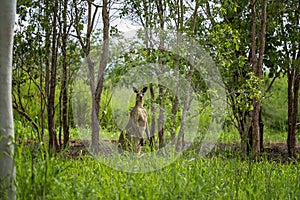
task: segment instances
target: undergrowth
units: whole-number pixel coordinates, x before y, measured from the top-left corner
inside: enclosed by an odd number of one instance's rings
[[[50,156],[42,143],[35,146],[26,146],[24,143],[16,147],[15,161],[17,174],[16,182],[18,199],[295,199],[300,197],[300,163],[286,164],[281,164],[264,160],[260,162],[244,161],[234,157],[230,158],[221,156],[203,157],[198,156],[195,151],[188,151],[181,157],[171,164],[160,170],[147,173],[129,173],[115,170],[103,164],[96,161],[93,157],[86,155],[79,156],[76,159],[68,157],[63,153]]]
[[[17,125],[16,136],[25,138],[15,145],[15,155],[17,199],[50,199],[64,200],[81,199],[87,200],[102,199],[155,199],[277,199],[296,199],[300,197],[300,165],[297,161],[288,163],[274,162],[263,158],[260,162],[246,161],[241,161],[237,152],[233,152],[230,148],[224,150],[224,148],[217,149],[217,153],[212,153],[204,157],[199,155],[195,148],[188,150],[180,157],[169,165],[160,170],[146,173],[129,173],[113,169],[98,161],[89,155],[82,154],[75,157],[68,156],[70,148],[60,153],[50,153],[45,144],[36,142],[27,143],[25,139],[35,137],[28,128],[18,129],[22,125]],[[229,144],[236,144],[239,138],[238,132],[226,131],[220,137],[219,142]],[[270,131],[266,131],[266,139],[270,141],[283,137]],[[27,133],[25,137],[23,132]]]

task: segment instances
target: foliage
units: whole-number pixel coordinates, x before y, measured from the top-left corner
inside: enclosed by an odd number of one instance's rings
[[[276,131],[282,132],[286,132],[287,130],[287,82],[286,78],[282,78],[276,81],[275,81],[269,93],[268,93],[263,101],[263,115],[265,124],[267,129],[270,129]]]
[[[271,94],[264,94],[260,89],[262,84],[268,85],[272,77],[277,76],[279,83],[283,82],[279,74],[286,71],[290,65],[286,62],[285,53],[286,49],[282,48],[284,41],[289,46],[296,45],[298,40],[298,27],[292,25],[295,23],[297,6],[296,1],[291,1],[285,5],[280,1],[268,2],[268,21],[267,32],[275,34],[267,34],[267,45],[264,62],[265,72],[265,84],[256,79],[251,72],[250,60],[251,32],[251,19],[249,7],[249,1],[226,0],[200,1],[194,30],[192,13],[195,9],[195,1],[190,2],[186,1],[180,2],[169,0],[161,1],[166,9],[162,20],[158,11],[158,1],[151,2],[127,0],[120,2],[120,19],[128,19],[148,29],[149,37],[157,37],[157,31],[163,19],[167,32],[179,31],[182,35],[188,35],[204,46],[214,59],[222,76],[227,92],[229,105],[234,105],[228,117],[226,126],[234,125],[238,127],[237,119],[247,121],[249,112],[253,109],[251,105],[253,97],[264,97],[263,104],[263,116],[267,129],[282,132],[286,130],[285,107],[279,104],[285,104],[285,94],[280,95],[278,101],[275,100],[276,93],[284,88],[271,90]],[[14,106],[26,112],[36,124],[41,125],[43,109],[47,104],[46,96],[45,65],[50,56],[46,51],[51,45],[45,40],[47,32],[51,31],[51,21],[53,2],[49,1],[45,2],[20,0],[17,7],[18,19],[15,34],[13,80]],[[137,36],[145,46],[135,50],[135,44],[130,44],[131,48],[127,53],[121,46],[111,45],[112,59],[105,73],[106,79],[105,86],[100,104],[100,124],[105,133],[117,134],[119,131],[113,117],[112,105],[110,101],[114,87],[128,71],[134,70],[136,66],[142,66],[157,65],[159,59],[168,69],[175,70],[177,60],[179,74],[187,78],[189,71],[188,61],[177,57],[176,53],[147,48],[147,38],[141,29]],[[85,36],[87,30],[83,24],[87,24],[88,2],[84,1],[79,2],[75,5],[73,1],[68,1],[69,10],[67,14],[68,25],[70,25],[70,36],[67,42],[67,49],[70,96],[71,98],[79,94],[73,86],[77,77],[74,76],[85,53],[76,39],[76,26],[84,42],[91,36],[90,56],[94,57],[100,54],[99,47],[102,42],[101,35],[104,31],[97,27],[89,34]],[[172,91],[165,90],[163,106],[166,110],[166,117],[165,128],[166,132],[171,132],[173,128],[174,117],[178,129],[180,122],[180,107],[177,116],[172,116],[172,107],[175,103]],[[202,109],[209,98],[206,85],[200,73],[194,71],[191,80],[192,84],[197,96],[201,96],[199,109]],[[86,104],[84,109],[70,104],[74,110],[70,110],[70,120],[73,113],[81,119],[74,119],[86,125],[90,124],[89,109],[91,103],[87,94],[81,98],[75,98]],[[56,124],[60,124],[60,102],[61,88],[57,88],[55,96],[55,116]],[[111,44],[120,38],[123,42],[127,42],[117,26],[111,26]],[[155,99],[151,100],[149,95],[145,101],[145,105],[150,112],[151,101],[157,104],[161,103],[162,97],[157,95],[158,85],[154,83]],[[59,51],[57,81],[59,86],[62,80],[61,56]],[[15,108],[15,119],[27,125],[27,119],[17,113]],[[78,9],[78,22],[74,25],[76,5]],[[94,9],[101,4],[100,0],[90,4]],[[63,10],[62,0],[57,14],[61,17]],[[200,128],[206,131],[206,126],[209,121],[201,123]],[[170,41],[170,37],[165,37],[166,43],[176,43],[176,41]],[[89,87],[88,81],[79,85],[79,87]],[[272,112],[274,105],[278,105],[277,112]],[[207,110],[202,116],[209,115]],[[287,49],[291,53],[295,48]],[[70,102],[76,104],[73,98]],[[232,117],[238,112],[238,117]],[[60,27],[63,22],[59,21]],[[45,6],[46,2],[50,7]],[[57,37],[62,38],[63,34]],[[181,13],[184,17],[180,17]]]
[[[250,161],[246,161],[242,162],[238,159],[217,157],[210,158],[199,158],[195,152],[188,152],[185,157],[181,157],[175,162],[162,170],[148,173],[136,174],[117,171],[103,164],[99,163],[91,157],[87,156],[81,156],[77,159],[65,157],[63,153],[54,157],[49,157],[42,144],[38,144],[38,148],[22,144],[17,147],[17,151],[15,160],[18,174],[16,182],[18,187],[18,199],[162,199],[267,199],[296,199],[300,194],[300,170],[299,163],[291,164],[283,164],[266,161],[254,163]]]
[[[51,27],[54,7],[54,1],[20,0],[17,6],[18,19],[16,23],[14,46],[13,83],[12,87],[16,138],[16,149],[15,160],[17,176],[18,199],[259,199],[295,199],[300,197],[300,164],[296,161],[292,164],[273,163],[263,159],[259,162],[241,161],[239,156],[225,157],[199,158],[197,152],[191,150],[172,164],[159,171],[141,174],[132,174],[114,170],[98,162],[91,157],[82,155],[76,158],[70,158],[68,149],[52,155],[47,146],[48,137],[40,138],[28,119],[18,111],[24,112],[48,135],[48,131],[45,126],[47,119],[41,120],[46,116],[47,94],[46,68],[51,58],[51,30],[57,29],[58,63],[57,86],[61,85],[63,77],[62,70],[63,59],[61,54],[62,24],[63,1],[59,1],[57,16],[59,20],[57,27]],[[157,37],[157,31],[164,22],[166,32],[175,32],[189,36],[202,45],[213,58],[222,76],[228,95],[227,102],[231,109],[222,133],[218,141],[227,143],[239,141],[239,132],[244,131],[238,124],[248,125],[249,113],[253,108],[251,101],[255,98],[263,101],[263,119],[265,126],[264,138],[266,142],[282,142],[286,140],[287,120],[287,74],[299,66],[299,35],[299,1],[268,1],[268,20],[266,42],[266,49],[264,57],[264,82],[254,76],[250,63],[251,31],[251,12],[248,0],[206,0],[199,2],[199,9],[194,20],[192,16],[197,1],[176,1],[172,0],[144,1],[126,0],[117,5],[121,19],[128,19],[146,28],[150,37]],[[99,47],[102,42],[101,35],[104,31],[96,28],[87,34],[86,25],[91,16],[87,16],[89,3],[92,12],[101,7],[98,1],[68,1],[67,23],[70,29],[67,45],[68,84],[71,109],[69,115],[76,115],[75,122],[79,127],[71,127],[69,135],[73,138],[83,138],[82,134],[90,132],[90,108],[92,103],[88,78],[82,81],[78,78],[81,72],[78,67],[84,57],[89,56],[94,57],[100,55]],[[115,120],[113,108],[119,109],[121,105],[110,101],[116,84],[131,85],[128,73],[132,70],[142,70],[137,66],[152,67],[162,63],[172,73],[177,69],[181,77],[188,78],[191,68],[188,61],[171,52],[146,47],[148,42],[143,31],[138,31],[138,39],[145,43],[145,47],[135,49],[135,44],[130,44],[131,49],[127,52],[120,46],[111,45],[112,58],[105,72],[105,82],[100,104],[99,122],[101,127],[99,139],[117,140],[121,129]],[[159,96],[159,85],[153,82],[154,100],[147,92],[144,104],[150,114],[152,104],[163,106],[166,118],[164,128],[166,140],[170,139],[174,128],[178,133],[181,123],[181,113],[183,109],[179,104],[178,112],[172,113],[176,100],[174,92],[164,87],[164,94]],[[209,98],[209,92],[201,73],[194,71],[189,79],[194,90],[199,112],[198,131],[202,136],[207,132],[212,119]],[[60,96],[63,89],[58,87],[55,94],[55,124],[60,124]],[[111,43],[119,39],[127,43],[117,26],[110,26]],[[267,94],[260,88],[267,88],[275,76],[276,80]],[[165,9],[162,19],[158,10],[158,1]],[[77,40],[75,27],[82,38],[82,47]],[[165,43],[176,43],[172,37],[165,37]],[[134,103],[134,96],[130,97],[128,110]],[[75,19],[75,3],[78,9],[78,19]],[[91,52],[87,56],[84,47]],[[91,135],[84,135],[87,140]],[[188,140],[188,133],[184,139]]]
[[[193,11],[194,1],[190,4],[185,2],[179,7],[175,1],[162,1],[167,8],[165,14],[164,22],[168,24],[165,30],[181,29],[182,33],[187,34],[205,46],[215,60],[222,75],[225,83],[230,103],[235,103],[236,107],[232,109],[233,114],[247,113],[252,109],[251,102],[254,98],[259,99],[263,98],[263,114],[266,130],[266,139],[271,135],[275,137],[280,136],[286,131],[286,87],[285,78],[281,77],[276,81],[268,94],[263,94],[260,89],[263,84],[269,83],[271,78],[289,70],[290,64],[286,58],[285,51],[291,53],[295,50],[293,46],[299,39],[299,28],[293,25],[295,19],[296,1],[292,1],[284,7],[282,2],[275,1],[268,4],[268,32],[273,34],[267,35],[267,48],[264,62],[267,75],[264,82],[260,82],[253,74],[249,63],[250,51],[250,27],[251,21],[248,1],[227,0],[201,1],[196,29],[192,32],[193,20],[189,19],[184,19],[184,24],[179,28],[179,9],[188,18]],[[45,159],[24,143],[20,148],[18,159],[22,167],[18,168],[20,174],[19,181],[28,180],[27,185],[22,182],[23,187],[33,184],[33,188],[24,188],[20,194],[24,194],[24,198],[34,189],[39,196],[44,195],[54,198],[49,191],[58,190],[62,196],[73,198],[80,198],[69,187],[73,185],[83,197],[88,190],[90,196],[106,195],[110,196],[118,194],[120,198],[129,198],[129,191],[135,191],[142,196],[146,194],[154,198],[163,195],[141,183],[138,175],[133,175],[118,173],[86,157],[82,158],[90,168],[101,170],[96,172],[86,169],[89,173],[86,178],[91,178],[96,181],[89,184],[79,178],[84,183],[75,183],[77,177],[71,176],[71,172],[82,173],[77,167],[85,168],[77,161],[73,161],[63,158],[50,158],[41,143],[38,150],[47,155]],[[49,56],[45,51],[50,44],[45,43],[45,33],[51,29],[49,21],[41,11],[50,13],[48,17],[52,15],[52,2],[47,9],[42,2],[34,1],[30,2],[25,0],[18,3],[18,11],[19,17],[15,36],[13,90],[15,106],[27,112],[35,122],[40,123],[41,101],[45,85],[45,63]],[[187,77],[189,70],[188,62],[183,59],[176,60],[176,56],[169,52],[154,49],[140,48],[125,53],[110,64],[105,74],[107,78],[100,104],[101,110],[99,120],[102,128],[103,138],[117,139],[119,129],[114,120],[112,107],[119,106],[110,101],[113,93],[113,86],[122,81],[128,81],[122,78],[127,72],[140,66],[156,65],[159,58],[164,65],[173,70],[175,69],[175,61],[179,62],[178,70],[181,76]],[[161,21],[155,2],[139,1],[132,1],[128,0],[121,9],[121,17],[130,19],[141,24],[145,27],[158,28]],[[170,188],[164,185],[167,199],[171,197],[170,191],[174,191],[174,195],[196,198],[205,198],[208,193],[216,198],[220,198],[216,192],[224,191],[235,198],[261,194],[257,191],[239,190],[234,194],[230,193],[224,185],[218,185],[218,189],[212,187],[213,181],[208,183],[208,189],[199,188],[195,185],[188,189]],[[184,157],[175,164],[158,173],[172,174],[176,184],[183,185],[188,184],[176,171],[181,170],[186,177],[191,177],[190,173],[202,172],[197,166],[212,165],[218,167],[232,162],[243,169],[245,164],[230,160],[220,163],[214,163],[217,159],[212,161],[197,159],[191,161],[192,165],[187,169],[180,164],[189,163]],[[89,119],[91,102],[87,95],[80,94],[80,90],[89,91],[89,82],[84,82],[77,85],[82,88],[73,88],[74,76],[70,76],[69,86],[75,91],[72,96],[81,95],[79,106],[74,102],[73,111],[79,118],[77,124],[87,126],[91,123]],[[181,122],[180,115],[181,107],[175,116],[172,116],[172,108],[174,101],[174,93],[166,89],[163,104],[166,115],[165,129],[167,140],[173,128],[173,118],[175,118],[177,132]],[[69,39],[67,47],[67,52],[70,75],[77,71],[77,66],[81,58],[85,56],[83,51],[75,40]],[[194,72],[191,78],[192,85],[197,93],[199,110],[205,107],[208,99],[207,88],[200,74]],[[118,185],[122,189],[117,193],[108,194],[105,188],[99,193],[95,187],[96,183],[104,187],[107,180],[102,181],[92,176],[106,177],[110,172],[123,182]],[[24,140],[37,137],[24,118],[15,114],[17,137]],[[233,119],[231,117],[219,141],[237,141],[237,133],[231,126]],[[80,33],[86,33],[84,25],[88,19],[85,15],[87,2],[81,2],[76,5],[80,8],[78,28]],[[210,107],[200,115],[199,132],[206,132],[210,121]],[[92,37],[90,49],[95,51],[100,44],[102,30],[97,30]],[[146,98],[145,107],[150,111],[151,101],[157,104],[161,103],[162,97],[157,95],[158,85],[154,83],[155,99]],[[111,36],[115,38],[120,37],[117,27],[112,27]],[[73,178],[63,176],[58,179],[58,174],[65,172],[67,167],[70,169],[69,175]],[[246,187],[243,181],[252,184],[251,180],[245,178],[236,184],[241,183],[241,188]],[[45,188],[42,188],[42,172],[48,169],[44,182]],[[69,21],[75,12],[70,1]],[[55,104],[59,104],[60,89],[56,91]],[[56,106],[56,123],[59,124],[59,106]],[[32,176],[25,177],[25,168],[30,168]],[[74,137],[78,137],[80,129],[72,129]],[[65,161],[68,165],[58,169],[61,161]],[[152,176],[143,175],[145,179],[153,182]],[[285,49],[281,46],[284,42],[292,48]],[[57,74],[57,82],[61,83],[61,73]],[[146,6],[152,7],[153,12],[145,11]],[[163,176],[158,181],[167,182],[169,177],[164,180]],[[131,186],[124,185],[128,178]],[[144,189],[138,189],[136,184],[142,185]],[[263,166],[253,165],[253,170]],[[198,194],[193,193],[192,189],[199,190]],[[97,50],[89,55],[100,54]],[[75,29],[71,27],[71,33],[75,33]],[[60,54],[57,64],[61,64]],[[113,192],[118,187],[112,186]],[[148,188],[153,194],[148,194]],[[94,190],[90,189],[86,186],[91,186]],[[135,101],[131,99],[131,105]],[[272,165],[266,162],[266,166]],[[31,165],[27,160],[31,160]]]

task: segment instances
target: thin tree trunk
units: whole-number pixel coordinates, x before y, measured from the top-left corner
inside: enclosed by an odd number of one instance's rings
[[[233,112],[234,121],[236,122],[235,125],[239,133],[241,141],[241,156],[244,161],[247,158],[248,154],[248,147],[249,141],[247,125],[247,117],[249,112],[243,111],[245,110],[240,110],[238,105],[236,104],[235,93],[234,93],[230,91],[228,93],[230,105]]]
[[[266,30],[267,22],[267,0],[263,0],[262,9],[261,25],[260,40],[260,45],[258,63],[257,68],[257,72],[255,72],[255,75],[261,80],[263,79],[262,74],[263,76],[263,61],[265,49]],[[263,124],[261,115],[262,109],[262,103],[260,99],[258,102],[258,106],[257,110],[256,117],[255,117],[257,121],[255,121],[256,130],[254,131],[257,131],[255,140],[255,146],[256,150],[255,152],[259,155],[262,150],[263,146]],[[261,90],[262,92],[262,88],[258,88]]]
[[[154,104],[155,96],[154,91],[153,84],[150,84],[150,88],[151,104],[151,119],[150,136],[150,144],[151,150],[153,150],[155,142],[155,133],[156,121],[155,117],[156,109]]]
[[[13,157],[14,159],[14,142],[13,144],[14,136],[13,116],[12,105],[12,96],[11,92],[12,78],[12,61],[13,41],[14,25],[15,21],[16,5],[16,1],[14,0],[1,1],[0,12],[0,114],[0,181],[0,199],[7,199],[12,200],[16,199],[15,176],[15,171]]]
[[[49,147],[57,152],[58,148],[58,144],[56,132],[55,121],[55,100],[56,80],[57,59],[57,28],[56,30],[57,22],[57,17],[58,1],[56,0],[54,2],[54,9],[52,25],[52,38],[51,63],[50,80],[50,84],[47,109],[48,113],[48,121],[49,141]]]
[[[62,128],[63,130],[62,123],[62,89],[61,87],[60,93],[58,107],[59,105],[59,125],[60,123],[58,134],[58,141],[59,149],[62,149],[63,146],[62,141]]]
[[[104,81],[104,74],[105,68],[102,66],[106,67],[107,63],[108,52],[103,53],[104,60],[101,59],[100,64],[101,66],[98,73],[98,77],[97,88],[95,86],[95,64],[90,55],[90,50],[91,34],[93,30],[95,21],[99,6],[96,6],[92,14],[92,5],[95,5],[91,1],[87,1],[88,5],[87,10],[88,14],[87,19],[87,31],[85,35],[85,39],[81,36],[80,27],[79,11],[77,7],[76,0],[73,1],[75,8],[75,28],[77,35],[77,37],[85,54],[88,67],[89,78],[91,94],[92,94],[92,104],[91,119],[92,137],[91,135],[92,143],[92,149],[96,152],[98,151],[99,145],[98,147],[99,141],[99,132],[100,128],[99,123],[99,105],[102,91],[103,87],[103,82],[100,81]],[[103,21],[103,26],[105,30],[103,28],[103,37],[108,37],[109,29],[107,31],[106,26],[107,19],[109,23],[109,18],[107,18],[106,14],[110,14],[107,12],[108,4],[107,0],[103,0],[102,13],[106,16],[102,16],[102,19],[106,21]],[[108,48],[108,38],[105,42],[105,39],[102,51]]]
[[[95,64],[91,58],[89,54],[90,52],[90,45],[91,35],[93,28],[93,23],[95,18],[93,17],[92,16],[92,3],[88,1],[88,9],[87,7],[88,17],[87,32],[85,36],[86,38],[85,40],[81,37],[79,28],[79,24],[80,22],[78,18],[79,16],[77,7],[75,7],[75,14],[76,12],[75,21],[75,27],[79,41],[85,53],[88,67],[89,76],[90,88],[92,96],[92,104],[91,117],[91,121],[92,137],[91,135],[92,143],[92,149],[96,152],[98,151],[99,137],[99,132],[100,128],[98,120],[96,104],[95,78]],[[95,16],[98,10],[98,8],[96,8],[96,9],[93,16]],[[75,6],[77,1],[73,0],[74,4]]]
[[[177,116],[179,105],[179,101],[176,95],[175,94],[172,100],[172,111],[171,109],[172,117],[172,126],[171,139],[172,143],[175,143],[176,134],[177,120]]]
[[[45,98],[46,98],[44,95],[42,89],[43,91],[43,78],[44,80],[43,73],[43,67],[41,63],[39,68],[40,78],[40,118],[41,122],[40,122],[41,124],[40,125],[41,131],[39,136],[39,140],[40,142],[43,141],[45,129],[45,100],[46,102]]]
[[[180,4],[177,9],[177,18],[178,20],[176,24],[176,30],[177,38],[176,42],[178,54],[179,56],[179,50],[181,46],[182,42],[182,31],[183,31],[184,15],[183,2],[184,1],[180,0]],[[172,111],[171,109],[172,117],[172,126],[173,124],[171,135],[171,139],[172,143],[175,143],[176,134],[177,120],[177,114],[179,106],[179,100],[177,96],[178,92],[178,86],[176,86],[176,91],[174,96],[172,100]],[[180,61],[178,56],[175,57],[174,68],[174,76],[176,80],[180,80],[179,79],[179,69]],[[178,85],[180,84],[176,81],[176,84]]]
[[[145,23],[141,20],[145,30],[145,44],[147,51],[148,55],[150,55],[150,50],[151,40],[150,42],[151,36],[151,12],[151,1],[149,1],[143,0],[143,8],[145,19]],[[149,139],[149,143],[151,150],[152,151],[154,147],[155,139],[155,132],[156,122],[155,115],[156,111],[155,104],[155,95],[154,90],[152,82],[149,86],[150,90],[151,101],[150,108],[151,123]]]
[[[297,126],[298,106],[298,101],[299,89],[300,79],[299,74],[297,69],[294,69],[293,71],[288,74],[288,140],[287,138],[288,153],[291,158],[297,158],[296,151],[295,146],[296,148],[296,132]]]
[[[92,105],[91,118],[92,122],[91,126],[92,130],[92,147],[95,152],[97,152],[98,148],[99,140],[99,132],[100,128],[98,120],[98,117],[96,113],[96,103],[95,99],[96,99],[95,95],[95,91],[94,74],[94,64],[90,57],[88,55],[87,60],[89,71],[90,86],[92,97]]]
[[[257,67],[258,69],[257,63],[256,50],[257,46],[256,39],[257,35],[256,30],[256,5],[256,0],[250,0],[251,8],[252,21],[251,34],[251,41],[252,39],[251,46],[251,59],[252,69],[255,75],[257,74]],[[258,122],[257,113],[259,112],[260,106],[260,102],[257,102],[256,99],[253,99],[252,101],[253,106],[253,110],[251,111],[250,120],[250,126],[249,131],[251,130],[251,132],[249,132],[249,135],[251,134],[251,141],[249,137],[249,142],[255,145],[253,142],[258,135],[258,131],[257,128]],[[255,152],[258,153],[259,149],[254,149]],[[251,146],[251,148],[256,148],[252,146]]]
[[[185,91],[186,91],[182,110],[181,121],[180,129],[178,135],[176,147],[176,151],[180,151],[185,148],[185,143],[184,139],[186,122],[187,115],[190,108],[191,98],[191,92],[189,88],[187,87]],[[190,48],[189,56],[190,54],[189,61],[189,66],[190,68],[188,72],[187,73],[187,78],[186,78],[188,82],[191,82],[192,76],[194,72],[194,42],[195,41],[191,40],[189,50]],[[196,2],[192,17],[193,21],[191,29],[191,33],[195,34],[194,33],[196,26],[197,20],[197,16],[198,10],[200,3],[201,2],[197,1]],[[181,1],[182,7],[183,5],[182,0]]]
[[[62,57],[63,55],[62,65],[63,69],[62,73],[62,88],[61,86],[62,94],[62,118],[63,138],[63,148],[66,148],[68,144],[69,140],[69,129],[68,110],[68,106],[69,108],[68,101],[68,71],[67,64],[68,66],[67,59],[67,46],[68,30],[67,19],[68,1],[64,0],[63,5],[63,26],[62,45]]]
[[[45,60],[45,98],[47,99],[45,105],[47,108],[48,110],[48,99],[49,95],[50,75],[50,59],[51,55],[50,52],[51,40],[50,42],[51,31],[49,27],[45,27],[45,55],[46,53]],[[51,15],[48,13],[50,13],[49,8],[50,10],[49,0],[45,0],[45,14],[44,19],[46,19],[50,18]],[[45,123],[44,112],[45,108],[43,109],[42,110],[41,115],[44,115],[40,118],[42,118],[42,128],[44,128],[44,121]],[[43,137],[44,136],[44,132],[42,132]],[[42,70],[39,71],[42,73]],[[42,79],[42,75],[41,73],[41,77]],[[50,139],[50,134],[49,137]]]
[[[102,93],[104,85],[104,74],[107,66],[109,55],[109,28],[110,24],[109,17],[109,9],[108,0],[103,0],[102,11],[103,32],[103,36],[102,37],[103,41],[102,52],[100,60],[100,65],[98,73],[97,85],[94,96],[93,95],[94,101],[93,99],[94,108],[92,116],[95,119],[92,119],[94,127],[95,126],[97,126],[92,133],[92,147],[97,147],[94,145],[98,145],[99,137],[99,132],[100,128],[99,123],[99,119],[100,105]],[[97,123],[98,125],[95,124]]]
[[[266,17],[267,13],[266,9],[267,5],[267,0],[263,0],[261,22],[261,26],[260,39],[259,44],[260,42],[259,57],[257,61],[256,55],[256,51],[257,47],[256,40],[257,35],[256,28],[256,8],[255,4],[258,2],[255,0],[250,0],[251,5],[252,19],[252,43],[251,54],[252,58],[251,61],[254,75],[260,79],[261,81],[262,77],[262,72],[263,60],[265,48],[266,23]],[[252,142],[253,146],[254,156],[257,157],[260,155],[261,149],[260,150],[261,145],[260,138],[261,140],[260,133],[260,121],[261,103],[260,99],[254,97],[253,102],[253,109],[251,117]],[[262,90],[262,87],[257,89]]]
[[[101,95],[102,95],[104,80],[104,75],[107,65],[109,57],[109,28],[110,24],[109,17],[109,13],[108,0],[103,0],[102,12],[103,30],[103,34],[102,39],[103,41],[102,52],[100,60],[100,66],[98,74],[98,81],[96,91],[96,100],[95,98],[96,104],[96,112],[97,116],[99,115],[100,107]]]
[[[164,90],[163,86],[159,84],[159,90],[160,106],[159,110],[158,125],[158,134],[159,144],[159,148],[163,148],[165,144],[164,135],[164,131],[165,115],[164,104],[163,100],[164,96]]]
[[[293,59],[291,63],[291,68],[289,72],[288,73],[288,136],[287,141],[288,151],[289,157],[297,159],[296,148],[296,141],[297,143],[296,134],[297,127],[298,113],[299,95],[300,79],[300,75],[296,60],[300,60],[300,47],[299,43],[297,44],[294,43],[293,45],[295,49],[293,53],[292,52],[293,58]],[[295,13],[296,18],[295,19],[295,24],[299,26],[300,22],[299,23],[300,13],[300,2],[299,2],[297,11]],[[284,48],[286,52],[287,58],[288,59],[290,59],[290,55],[288,50],[287,43],[285,43]]]
[[[165,112],[163,100],[164,96],[164,89],[163,85],[160,84],[160,79],[158,75],[158,85],[159,91],[158,98],[160,98],[159,105],[158,127],[158,131],[159,147],[160,148],[164,147],[164,130],[165,116]],[[163,1],[161,0],[155,0],[159,18],[160,31],[159,42],[159,49],[161,54],[163,54],[164,50],[164,19],[164,14]],[[157,58],[159,59],[158,61],[160,69],[159,71],[163,71],[163,64],[165,64],[161,61],[161,57]]]
[[[186,123],[186,120],[187,110],[188,112],[187,107],[187,103],[188,99],[186,98],[184,103],[183,110],[181,116],[181,124],[180,129],[178,135],[176,146],[176,151],[179,152],[184,148],[184,135]]]
[[[253,146],[252,147],[254,152],[253,152],[255,157],[258,157],[260,154],[260,137],[259,132],[260,134],[259,125],[259,115],[261,107],[261,102],[258,100],[253,100],[254,108],[252,112],[252,120],[251,133],[252,137],[251,138]]]
[[[261,108],[259,116],[259,128],[260,134],[259,132],[260,136],[260,150],[263,151],[264,149],[264,124],[262,118],[262,108]]]

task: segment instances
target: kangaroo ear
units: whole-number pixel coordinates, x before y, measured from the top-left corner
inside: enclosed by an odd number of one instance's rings
[[[140,92],[139,91],[136,87],[133,87],[133,91],[136,93]]]
[[[142,89],[142,93],[145,93],[147,91],[147,87],[145,87]]]

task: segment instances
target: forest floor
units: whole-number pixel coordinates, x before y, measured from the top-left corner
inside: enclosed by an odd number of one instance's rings
[[[264,143],[264,148],[262,152],[261,157],[266,160],[281,163],[288,163],[294,160],[290,158],[289,159],[286,143],[280,142],[268,142]],[[238,142],[232,142],[228,143],[222,142],[218,142],[212,149],[206,156],[206,157],[210,157],[219,156],[227,158],[239,157],[240,153],[240,143]],[[88,149],[86,147],[87,141],[83,141],[76,139],[72,139],[70,142],[70,147],[68,151],[68,156],[75,158],[81,155],[89,155]],[[300,152],[300,145],[296,146],[296,153],[299,154]],[[116,141],[111,141],[105,140],[104,143],[116,143]],[[191,148],[186,151],[192,150],[196,150],[195,151],[199,150],[194,147]]]
[[[280,142],[266,142],[265,144],[264,142],[264,147],[261,153],[261,158],[270,161],[270,162],[287,163],[294,161],[294,160],[289,157],[286,143]],[[213,150],[209,153],[209,156],[224,156],[229,158],[234,157],[241,154],[240,153],[240,144],[239,142],[233,143],[223,143],[219,142],[221,143],[217,143]],[[296,154],[299,154],[300,150],[300,145],[296,146]]]
[[[19,199],[300,199],[300,161],[288,158],[286,144],[277,142],[265,143],[265,147],[258,162],[249,160],[241,161],[239,142],[219,141],[212,149],[208,149],[211,145],[205,142],[202,146],[194,142],[191,148],[186,150],[175,162],[169,163],[162,167],[166,159],[160,156],[151,158],[139,156],[111,154],[115,160],[104,157],[98,158],[91,155],[89,149],[90,140],[78,139],[70,139],[69,147],[56,154],[48,154],[48,141],[42,143],[35,139],[17,140],[15,157],[17,194]],[[116,141],[106,140],[100,140],[101,150],[114,150],[114,154],[118,152]],[[147,170],[149,165],[154,166],[152,171]],[[200,153],[207,149],[206,156]],[[129,158],[147,158],[145,159],[133,159]],[[300,149],[297,145],[297,154]],[[143,150],[148,150],[146,146]]]

